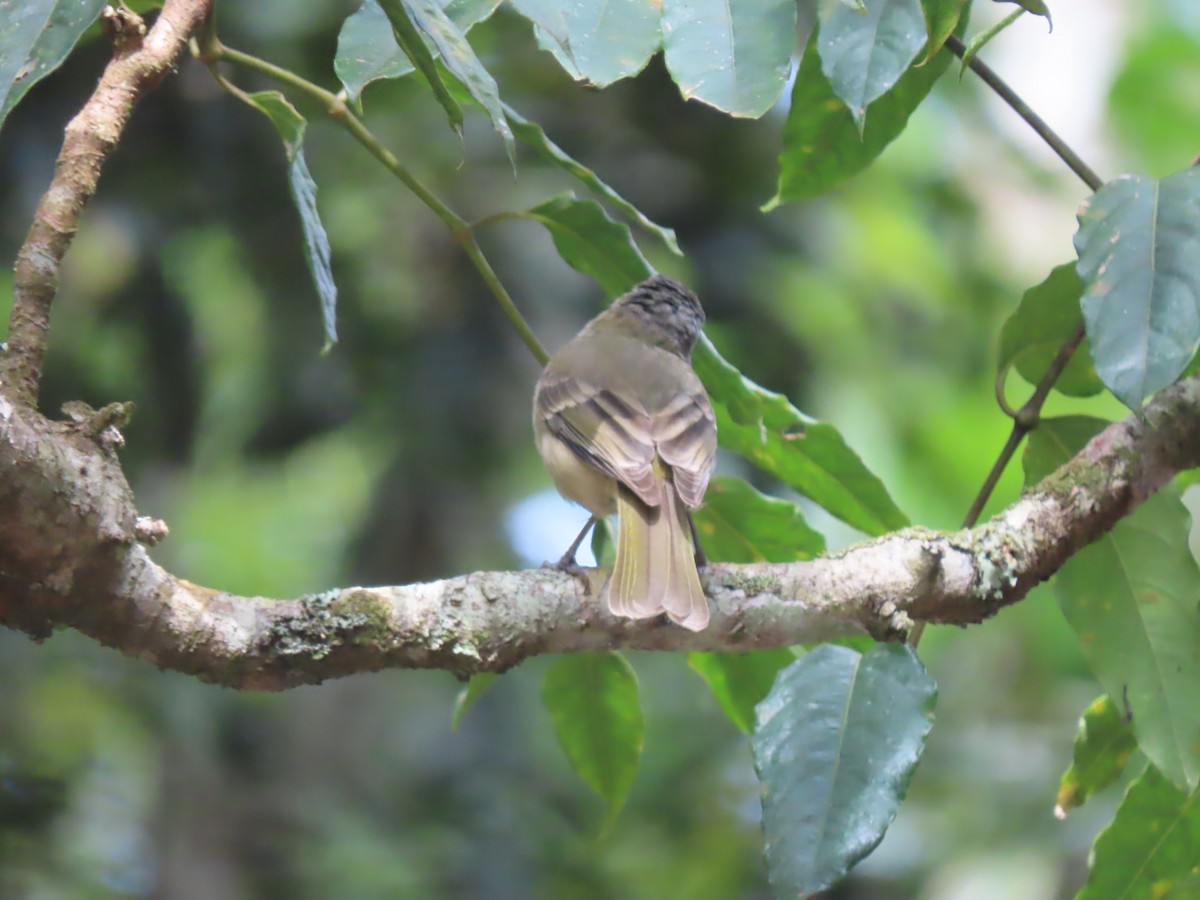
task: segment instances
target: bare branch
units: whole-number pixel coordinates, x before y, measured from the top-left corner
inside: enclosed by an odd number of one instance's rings
[[[743,650],[808,642],[856,632],[899,639],[914,621],[965,624],[983,621],[1053,574],[1075,551],[1104,533],[1180,470],[1200,465],[1200,377],[1163,390],[1143,411],[1103,430],[1079,455],[990,522],[952,534],[910,529],[816,560],[795,564],[711,565],[704,576],[714,615],[710,627],[698,635],[665,622],[615,620],[598,600],[604,574],[590,571],[587,585],[553,570],[475,573],[432,583],[380,588],[347,588],[290,600],[240,597],[179,580],[156,565],[140,542],[146,538],[115,454],[119,442],[102,439],[91,418],[54,424],[0,395],[0,622],[39,638],[56,626],[70,626],[125,653],[232,687],[275,690],[363,671],[387,668],[441,668],[460,674],[507,669],[534,654],[624,648],[667,650]]]
[[[170,70],[211,9],[212,0],[167,0],[152,28],[146,33],[138,16],[126,10],[112,12],[105,17],[106,28],[114,42],[114,54],[89,100],[67,126],[52,182],[38,205],[30,230],[16,260],[7,350],[0,362],[0,382],[6,386],[9,401],[35,406],[50,323],[50,310],[58,287],[59,267],[73,239],[82,211],[95,191],[103,164],[114,150],[138,100]]]

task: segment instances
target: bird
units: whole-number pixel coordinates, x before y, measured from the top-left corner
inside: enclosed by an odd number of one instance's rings
[[[618,518],[615,564],[603,591],[610,611],[617,616],[639,619],[666,614],[671,621],[696,632],[706,628],[711,615],[698,570],[706,564],[691,511],[701,505],[716,460],[717,428],[712,403],[691,364],[691,354],[706,318],[697,295],[677,281],[656,273],[618,298],[548,360],[536,384],[533,401],[533,426],[536,446],[560,495],[585,507],[592,516],[557,565],[574,571],[576,550],[592,524],[616,511]]]

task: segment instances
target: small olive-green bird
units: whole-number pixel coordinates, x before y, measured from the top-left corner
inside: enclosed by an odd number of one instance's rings
[[[613,614],[640,619],[666,613],[674,622],[697,632],[708,625],[709,609],[696,567],[704,562],[690,512],[701,504],[715,461],[717,431],[712,405],[689,360],[706,316],[697,298],[686,286],[657,274],[619,298],[550,359],[538,381],[534,396],[533,425],[538,449],[560,494],[601,518],[617,511],[619,518],[615,565],[606,587],[607,603]],[[587,525],[559,563],[570,567]]]

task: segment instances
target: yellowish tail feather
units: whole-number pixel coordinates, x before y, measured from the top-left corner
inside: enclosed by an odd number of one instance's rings
[[[703,630],[709,622],[709,609],[696,567],[694,549],[686,511],[669,479],[663,482],[663,503],[658,507],[647,506],[623,488],[618,491],[618,534],[615,565],[607,587],[608,606],[614,614],[632,618],[649,618],[665,612],[671,620],[693,631]]]

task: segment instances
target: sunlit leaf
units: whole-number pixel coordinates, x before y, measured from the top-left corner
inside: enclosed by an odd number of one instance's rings
[[[451,720],[451,730],[456,732],[464,716],[477,701],[491,686],[499,676],[490,672],[484,672],[472,675],[467,684],[459,691],[453,706]]]
[[[1189,169],[1160,181],[1139,175],[1122,176],[1104,186],[1081,207],[1075,245],[1079,256],[1078,271],[1085,285],[1082,306],[1097,373],[1114,394],[1130,408],[1139,408],[1146,396],[1172,383],[1191,361],[1200,345],[1200,171]]]
[[[768,876],[777,896],[804,897],[831,886],[880,842],[904,795],[932,724],[936,685],[908,646],[883,643],[863,654],[844,647],[822,645],[780,672],[769,695],[758,707],[752,747],[762,789],[763,825]]]
[[[795,653],[785,648],[737,653],[693,652],[688,655],[689,666],[705,680],[720,706],[737,728],[748,734],[752,732],[755,722],[755,708],[768,694],[779,671],[796,660]]]
[[[272,121],[283,140],[288,160],[288,182],[291,195],[300,217],[304,241],[305,259],[319,296],[327,349],[337,342],[336,321],[337,288],[332,274],[330,245],[316,205],[316,185],[306,165],[302,144],[306,123],[304,119],[280,92],[273,91],[248,94],[246,98]]]
[[[9,113],[32,86],[59,67],[84,32],[98,17],[105,4],[105,0],[0,0],[0,128]]]
[[[1074,744],[1071,764],[1060,780],[1060,785],[1056,800],[1055,814],[1062,819],[1068,812],[1082,805],[1094,794],[1107,788],[1120,777],[1137,746],[1130,722],[1125,713],[1111,697],[1105,695],[1098,698],[1086,709],[1080,721]]]
[[[1188,547],[1189,516],[1180,499],[1167,491],[1159,491],[1097,541],[1081,549],[1056,575],[1054,585],[1064,615],[1080,639],[1081,650],[1107,693],[1129,711],[1140,750],[1172,781],[1191,790],[1200,780],[1200,672],[1200,610],[1196,607],[1200,573]],[[1109,423],[1080,416],[1043,420],[1030,437],[1024,459],[1027,486],[1031,484],[1076,454],[1091,436]]]
[[[552,719],[558,740],[577,772],[605,801],[608,807],[608,822],[612,822],[619,812],[636,776],[643,740],[643,721],[636,675],[627,662],[616,652],[594,654],[574,654],[560,657],[546,673],[543,685],[543,701]]]
[[[841,4],[819,6],[821,17],[817,39],[822,68],[836,95],[843,100],[861,130],[869,105],[892,88],[908,68],[926,42],[925,20],[920,0],[865,0],[865,12],[856,11]]]
[[[685,98],[693,98],[736,116],[757,117],[768,111],[782,93],[790,68],[790,57],[795,44],[796,6],[794,0],[739,0],[735,4],[724,0],[664,0],[662,27],[665,58],[668,69]]]
[[[760,493],[741,478],[717,477],[710,481],[703,505],[693,514],[704,551],[711,560],[727,562],[785,562],[812,558],[825,550],[824,537],[809,526],[796,504]]]

